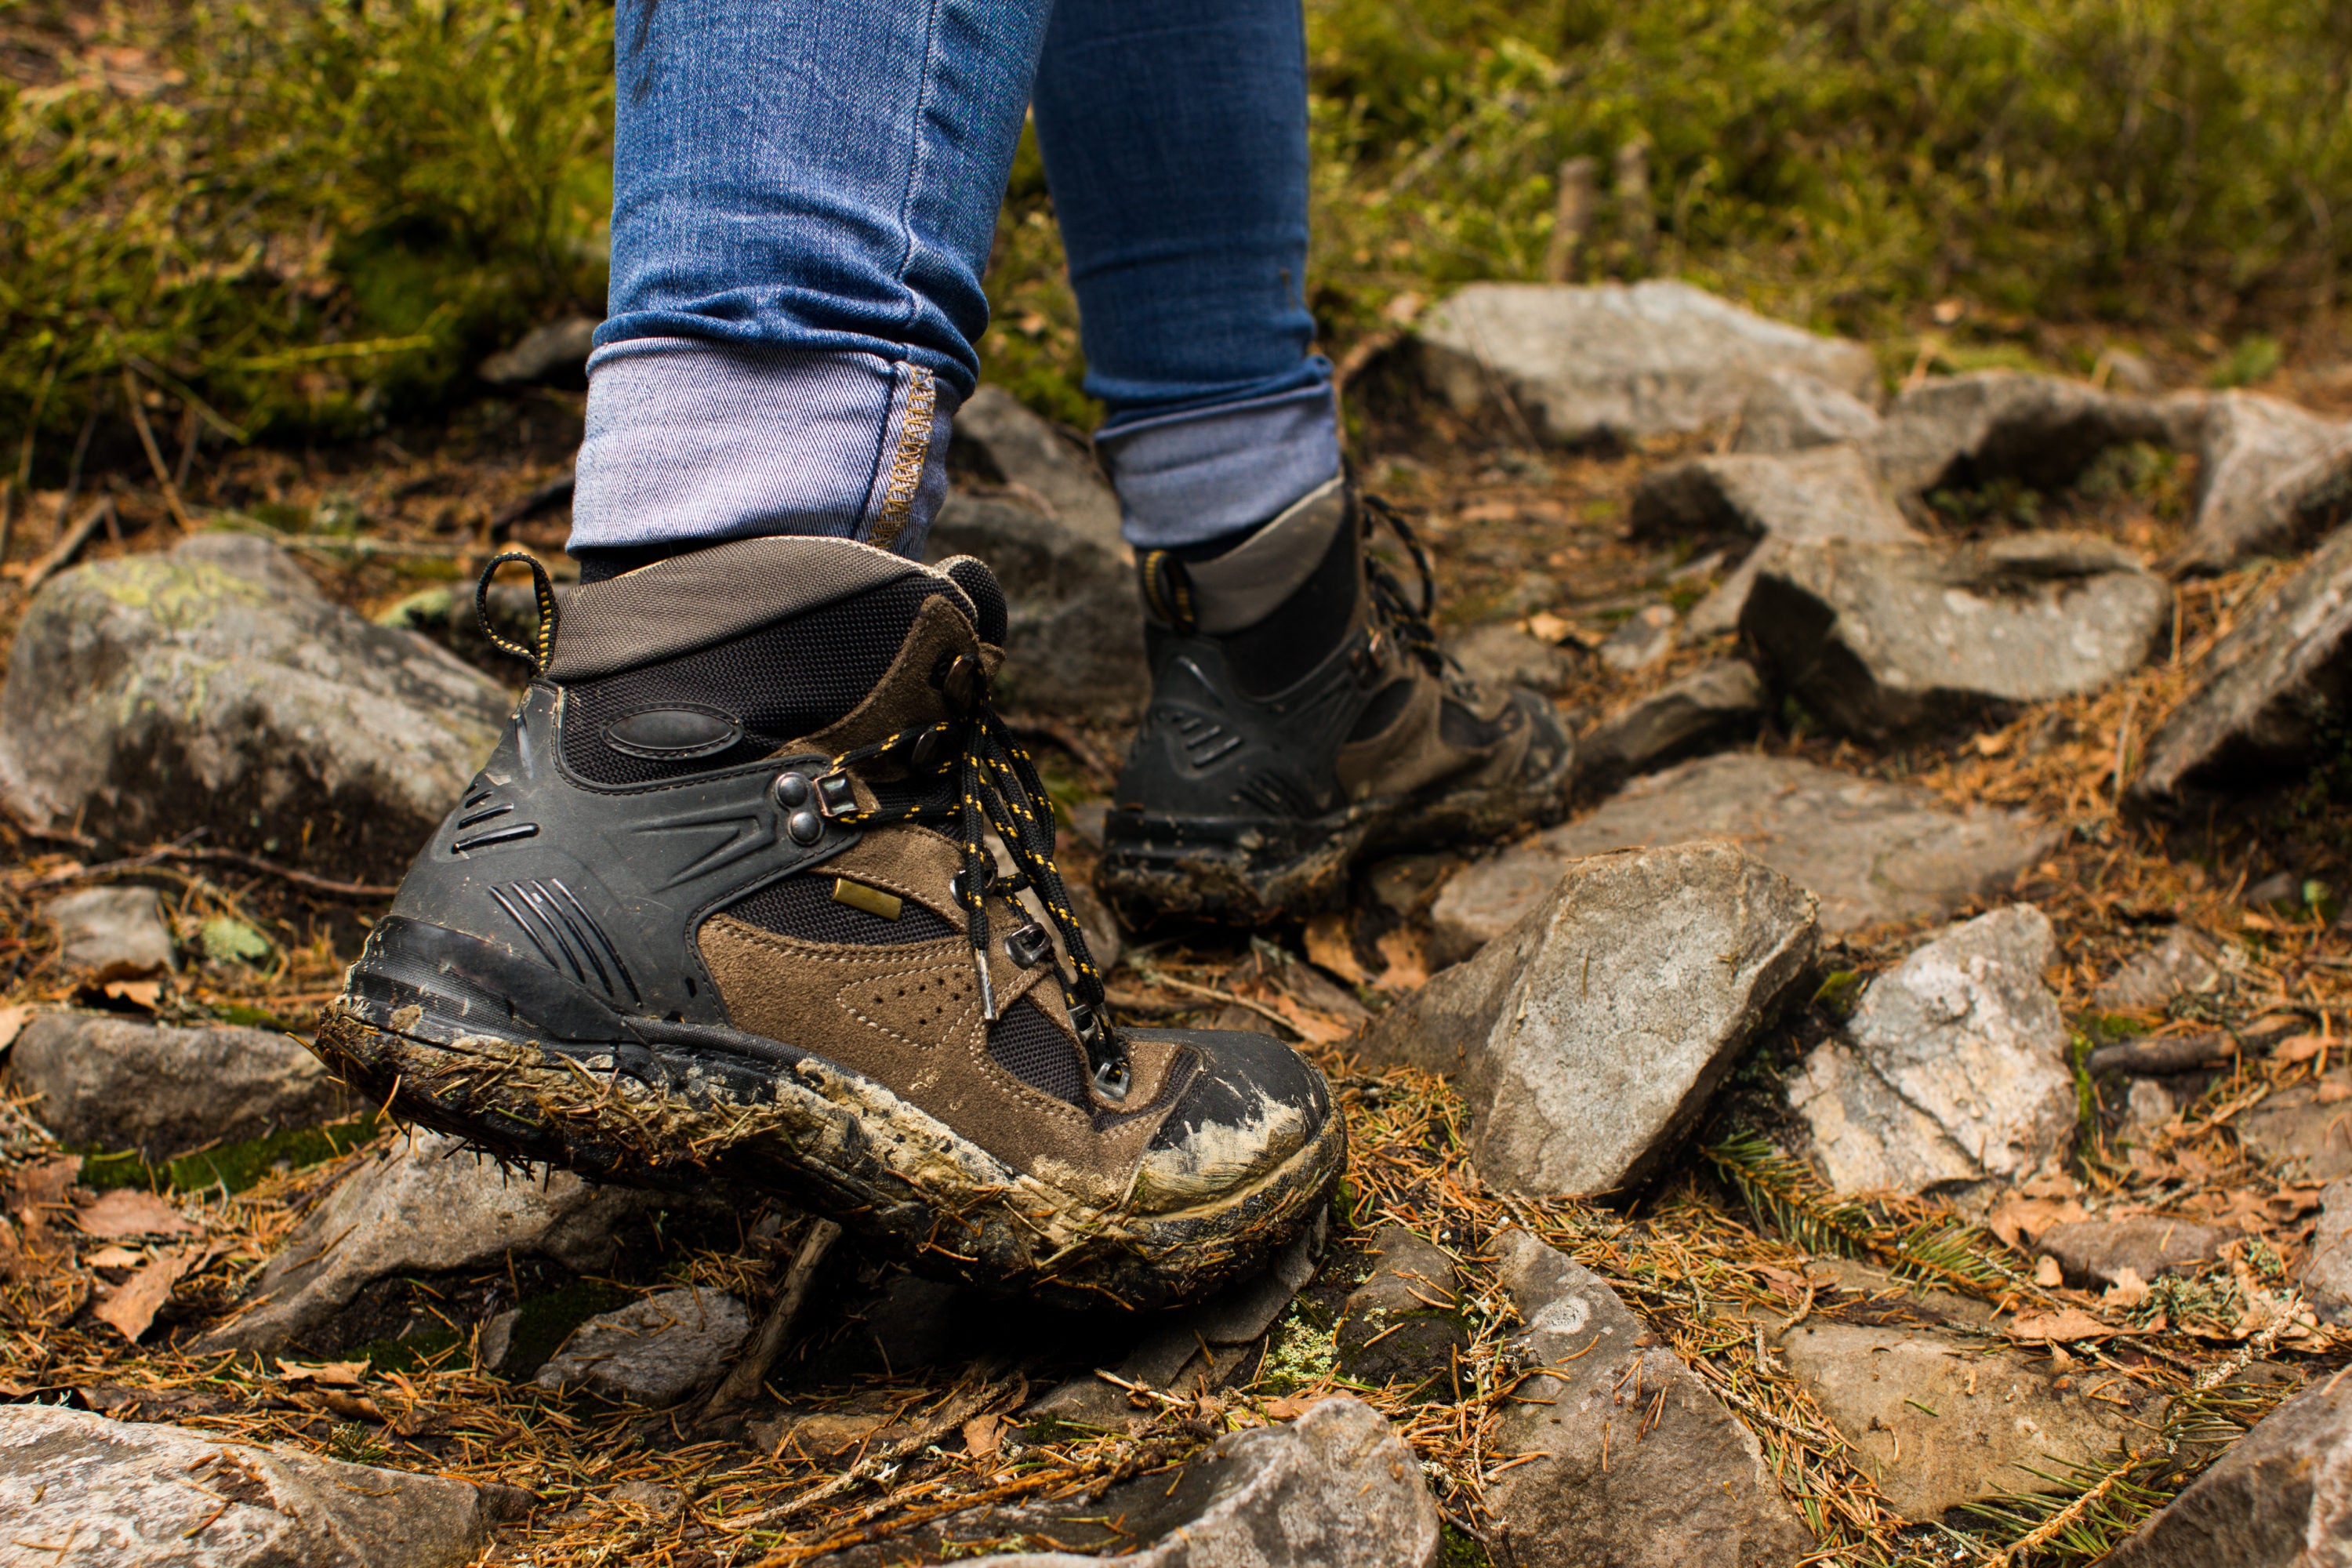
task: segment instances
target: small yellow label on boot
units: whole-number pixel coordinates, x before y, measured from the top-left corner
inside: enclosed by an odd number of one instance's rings
[[[903,905],[898,896],[844,878],[835,878],[832,897],[835,901],[889,921],[899,920]]]

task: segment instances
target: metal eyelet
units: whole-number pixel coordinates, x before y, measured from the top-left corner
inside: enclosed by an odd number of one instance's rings
[[[836,818],[856,815],[858,809],[854,784],[848,773],[836,771],[819,776],[814,783],[818,803],[818,808],[826,818]]]
[[[995,884],[997,874],[993,862],[983,860],[980,884],[980,889],[983,896]],[[960,869],[951,877],[950,887],[951,895],[961,903],[967,898],[964,873]]]
[[[1029,969],[1045,961],[1052,950],[1051,937],[1044,926],[1033,921],[1006,935],[1003,942],[1008,958],[1020,968]]]

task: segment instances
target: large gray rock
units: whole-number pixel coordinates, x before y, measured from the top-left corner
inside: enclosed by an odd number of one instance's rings
[[[158,892],[148,887],[119,886],[90,889],[53,899],[42,911],[57,929],[60,939],[59,962],[68,971],[100,982],[157,974],[173,967],[174,949],[172,931],[163,920]]]
[[[2147,1283],[2164,1274],[2189,1272],[2216,1258],[2228,1236],[2220,1230],[2189,1221],[2156,1216],[2140,1216],[2118,1220],[2075,1221],[2053,1226],[2034,1239],[2034,1250],[2058,1262],[2066,1283],[2077,1289],[2104,1289],[2129,1271]]]
[[[2339,1179],[2328,1184],[2321,1194],[2321,1210],[2299,1286],[2315,1312],[2328,1323],[2340,1325],[2352,1321],[2352,1180]]]
[[[2269,1096],[2240,1116],[2235,1125],[2242,1148],[2291,1178],[2305,1182],[2333,1183],[2352,1175],[2352,1116],[2347,1116],[2343,1091],[2352,1088],[2352,1073],[2337,1066],[2316,1082],[2306,1080]]]
[[[2175,563],[2185,570],[2220,573],[2258,554],[2290,552],[2308,546],[2316,531],[2343,517],[2343,503],[2352,497],[2352,426],[2324,419],[2280,400],[2242,391],[2228,391],[2203,400],[2197,438],[2198,483],[2191,531]]]
[[[1794,759],[1737,752],[1696,759],[1634,781],[1592,813],[1537,836],[1530,843],[1466,867],[1447,882],[1432,910],[1432,920],[1458,952],[1474,949],[1517,922],[1547,894],[1573,858],[1625,847],[1729,838],[1819,898],[1822,929],[1835,933],[1946,913],[1965,901],[2008,887],[2055,842],[2056,833],[2023,814],[1977,807],[1957,814],[1923,789],[1857,777]]]
[[[1470,962],[1444,973],[1377,1021],[1357,1048],[1369,1062],[1402,1062],[1452,1076],[1474,1112],[1473,1156],[1486,1180],[1523,1191],[1580,1194],[1612,1192],[1641,1183],[1671,1153],[1738,1053],[1806,971],[1818,940],[1814,900],[1775,871],[1731,845],[1710,843],[1591,857],[1570,867],[1543,903]]]
[[[622,1216],[648,1201],[644,1194],[594,1186],[569,1172],[549,1171],[541,1178],[507,1171],[465,1152],[460,1142],[437,1133],[424,1132],[372,1152],[291,1234],[260,1276],[257,1304],[204,1337],[204,1351],[282,1352],[324,1326],[370,1282],[395,1274],[430,1273],[501,1262],[509,1252],[542,1255],[574,1269],[589,1270],[608,1263],[616,1249],[612,1229]]]
[[[2171,590],[2122,549],[2095,536],[2042,533],[1956,549],[1831,543],[1780,550],[1762,564],[1739,621],[1772,685],[1793,694],[1839,732],[1882,742],[2001,717],[2017,705],[2098,690],[2137,669],[2172,616]]]
[[[324,868],[334,876],[391,878],[403,869],[492,748],[511,702],[506,690],[415,634],[376,626],[320,597],[194,556],[134,555],[87,565],[57,577],[33,598],[18,631],[0,705],[0,795],[23,820],[134,844],[204,827],[212,842]]]
[[[933,562],[956,554],[972,554],[991,567],[1006,594],[1010,613],[1006,661],[997,683],[1011,706],[1090,714],[1134,710],[1148,694],[1149,681],[1143,658],[1141,605],[1133,569],[1114,534],[1108,542],[1085,524],[1052,515],[1010,495],[985,496],[951,492],[932,525],[926,551]]]
[[[1869,984],[1848,1028],[1848,1038],[1817,1046],[1787,1085],[1788,1102],[1810,1128],[1815,1158],[1836,1190],[1921,1192],[1946,1184],[2030,1175],[2062,1151],[2074,1122],[2077,1102],[2065,1058],[2068,1033],[2042,974],[2056,952],[2049,920],[2032,905],[2014,904],[1955,926]]]
[[[537,1373],[536,1385],[551,1392],[584,1391],[611,1401],[655,1408],[669,1405],[694,1390],[715,1383],[752,1327],[743,1303],[731,1294],[695,1287],[656,1292],[616,1310],[592,1317],[576,1329]]]
[[[1376,1384],[1404,1381],[1417,1385],[1448,1372],[1469,1345],[1466,1320],[1460,1304],[1458,1270],[1454,1259],[1439,1247],[1394,1224],[1381,1226],[1370,1239],[1370,1266],[1345,1300],[1333,1335],[1339,1369],[1356,1382]]]
[[[283,1129],[315,1126],[362,1109],[301,1043],[284,1034],[234,1026],[186,1028],[146,1025],[103,1013],[42,1013],[29,1021],[7,1052],[5,1081],[13,1090],[31,1097],[36,1116],[67,1146],[136,1151],[155,1164],[200,1147],[257,1138]]]
[[[1438,1559],[1439,1515],[1412,1451],[1380,1415],[1353,1398],[1336,1397],[1311,1405],[1295,1423],[1227,1435],[1184,1471],[1160,1503],[1121,1517],[1123,1528],[1153,1539],[1118,1562],[1143,1568],[1427,1568]],[[1068,1552],[1020,1552],[974,1560],[999,1568],[1091,1568],[1100,1558]]]
[[[2156,948],[2139,954],[2092,991],[2093,1005],[2105,1009],[2126,1011],[2161,1010],[2179,995],[2210,993],[2221,980],[2211,942],[2190,927],[2177,925]]]
[[[2352,1562],[2352,1387],[2333,1377],[2280,1405],[2224,1453],[2206,1472],[2103,1560],[2111,1568],[2336,1568]]]
[[[1708,664],[1642,698],[1603,721],[1577,742],[1576,764],[1579,789],[1597,794],[1613,788],[1626,777],[1648,772],[1691,754],[1720,747],[1754,734],[1766,712],[1767,692],[1752,667],[1741,659],[1726,659]]]
[[[1756,315],[1685,282],[1652,279],[1633,285],[1577,286],[1494,282],[1471,284],[1425,313],[1416,330],[1423,372],[1435,390],[1459,411],[1475,415],[1507,398],[1541,438],[1564,445],[1699,430],[1728,422],[1768,374],[1778,370],[1801,371],[1849,394],[1864,395],[1874,386],[1876,371],[1867,349]]]
[[[196,1568],[450,1568],[474,1560],[501,1511],[482,1489],[459,1479],[343,1463],[288,1448],[236,1443],[161,1424],[128,1424],[59,1406],[31,1404],[0,1406],[0,1563],[170,1564]]]
[[[960,458],[975,457],[983,476],[1016,488],[1038,509],[1113,551],[1123,551],[1118,500],[1088,453],[1000,387],[983,384],[953,415],[952,438]]]
[[[1575,677],[1575,661],[1564,651],[1506,623],[1477,626],[1446,640],[1444,649],[1472,679],[1491,687],[1520,686],[1547,694],[1561,691]]]
[[[1851,392],[1800,372],[1780,371],[1768,373],[1742,404],[1731,447],[1735,453],[1786,453],[1840,443],[1862,441],[1875,436],[1883,424],[1875,408]]]
[[[2237,626],[2211,650],[2202,683],[2158,729],[2148,744],[2146,763],[2128,791],[2133,802],[2153,808],[2179,807],[2209,792],[2271,787],[2293,782],[2318,760],[2324,738],[2343,721],[2352,697],[2352,526],[2332,533],[2302,566],[2238,613]]]
[[[2064,488],[2112,447],[2138,442],[2178,445],[2189,431],[2195,409],[2112,394],[2083,383],[2043,375],[1996,370],[1928,381],[1902,394],[1886,412],[1883,427],[1867,447],[1890,491],[1907,507],[1916,508],[1921,497],[1939,489],[1967,489],[2006,478],[2043,491]]]
[[[2124,1438],[2144,1439],[2132,1408],[2085,1397],[2080,1389],[2061,1390],[2023,1354],[1910,1330],[1826,1321],[1818,1316],[1789,1331],[1777,1350],[1853,1449],[1858,1464],[1903,1518],[1920,1522],[1936,1522],[1948,1509],[2008,1493],[2056,1490],[2045,1476],[2106,1458]],[[2120,1379],[2105,1392],[2129,1398],[2138,1386]]]
[[[1600,1278],[1525,1232],[1512,1229],[1493,1243],[1501,1279],[1525,1326],[1507,1348],[1519,1369],[1549,1369],[1519,1382],[1505,1405],[1491,1450],[1498,1459],[1539,1455],[1504,1472],[1487,1497],[1499,1525],[1496,1556],[1511,1568],[1537,1568],[1554,1563],[1607,1563],[1615,1568],[1759,1568],[1792,1563],[1816,1544],[1787,1508],[1756,1437]]]

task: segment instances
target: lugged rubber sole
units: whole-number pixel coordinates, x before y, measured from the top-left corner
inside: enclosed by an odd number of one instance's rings
[[[1337,1110],[1312,1141],[1253,1183],[1182,1211],[1137,1215],[1024,1176],[871,1079],[778,1044],[771,1053],[683,1045],[550,1044],[499,1033],[464,1034],[442,1042],[406,1032],[423,1023],[422,1008],[404,1007],[372,1022],[348,998],[331,1006],[313,1049],[342,1079],[395,1115],[439,1129],[508,1160],[555,1164],[616,1184],[674,1188],[728,1183],[775,1193],[892,1247],[916,1270],[1066,1307],[1160,1308],[1199,1299],[1256,1267],[1311,1222],[1345,1165],[1345,1126]]]

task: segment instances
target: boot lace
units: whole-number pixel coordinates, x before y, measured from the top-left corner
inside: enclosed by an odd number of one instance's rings
[[[1419,578],[1419,594],[1414,596],[1385,563],[1366,549],[1362,560],[1376,618],[1433,677],[1450,685],[1465,679],[1459,663],[1441,649],[1431,618],[1435,598],[1434,576],[1428,554],[1404,517],[1390,502],[1370,494],[1359,494],[1359,504],[1364,515],[1367,543],[1376,522],[1386,527],[1407,552]]]
[[[992,922],[986,900],[992,890],[1012,898],[1033,889],[1060,938],[1071,968],[1053,960],[1071,1022],[1086,1049],[1092,1079],[1107,1100],[1123,1100],[1132,1081],[1126,1044],[1108,1022],[1104,984],[1053,856],[1055,826],[1048,795],[1032,761],[991,704],[985,670],[971,655],[959,655],[942,664],[934,679],[954,717],[945,721],[909,728],[835,755],[823,773],[811,781],[821,814],[845,826],[865,826],[903,822],[951,825],[964,862],[952,890],[963,910],[986,1022],[1000,1016],[987,957]],[[477,607],[483,630],[494,645],[544,674],[551,657],[558,607],[545,566],[530,554],[510,551],[488,562],[478,583]],[[950,803],[929,795],[866,808],[859,805],[849,770],[885,758],[902,764],[912,777],[944,773],[951,758],[957,797]],[[531,571],[540,622],[530,647],[513,641],[495,629],[488,596],[494,574],[506,563],[524,564]],[[987,839],[991,830],[1004,846],[1016,869],[1000,879]]]

